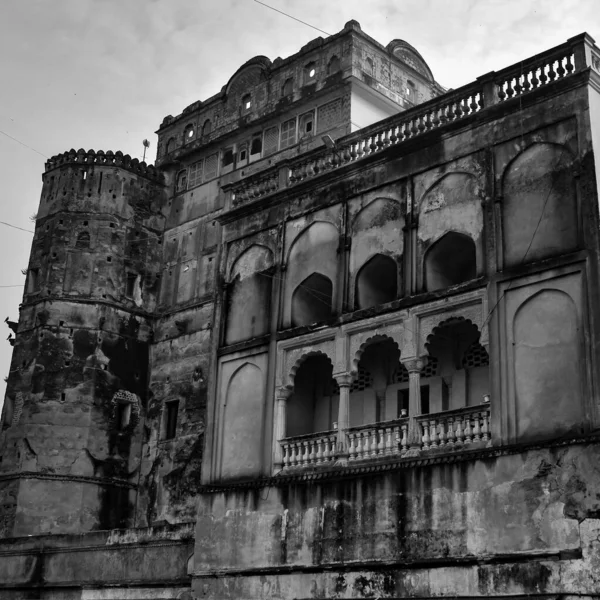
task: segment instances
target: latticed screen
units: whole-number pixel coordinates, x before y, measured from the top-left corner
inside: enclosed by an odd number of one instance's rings
[[[351,392],[356,391],[361,391],[367,389],[371,387],[373,383],[373,378],[371,374],[365,369],[359,365],[357,377],[353,382],[350,389]]]
[[[472,368],[489,365],[489,357],[487,352],[483,346],[478,342],[474,342],[466,352],[462,362],[463,368]]]
[[[400,364],[397,370],[396,370],[394,379],[396,383],[405,383],[409,381],[409,375],[408,371],[404,365]]]
[[[296,133],[296,119],[291,119],[291,120],[284,122],[281,127],[280,145],[281,149],[291,146],[295,143]]]
[[[200,160],[190,166],[188,174],[188,188],[194,187],[202,183],[203,167],[204,161]]]
[[[268,155],[273,153],[278,150],[278,127],[273,127],[266,130],[264,136],[264,155]]]
[[[217,176],[218,170],[218,154],[214,154],[206,158],[205,162],[204,171],[204,179],[205,181],[213,178]]]
[[[438,367],[438,359],[432,356],[428,356],[428,363],[421,373],[422,378],[432,377],[437,375]]]

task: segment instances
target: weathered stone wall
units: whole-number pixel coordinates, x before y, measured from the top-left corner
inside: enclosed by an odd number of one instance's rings
[[[477,453],[465,460],[434,459],[417,464],[406,463],[379,473],[377,466],[356,469],[350,477],[341,470],[321,474],[239,488],[216,489],[202,497],[197,525],[193,588],[199,596],[213,598],[259,597],[263,595],[284,598],[315,596],[325,598],[410,597],[501,597],[512,594],[593,594],[597,592],[599,505],[596,489],[600,448],[595,442],[568,446],[525,448]]]
[[[152,312],[157,304],[164,202],[162,176],[156,171],[117,153],[71,151],[48,161],[29,266],[27,285],[21,310],[7,390],[8,406],[13,414],[3,418],[1,440],[3,458],[0,469],[4,494],[11,509],[4,512],[3,532],[4,536],[51,532],[74,532],[128,525],[135,517],[136,489],[148,397],[149,349],[153,334]]]
[[[165,599],[177,598],[190,588],[189,566],[193,552],[193,527],[189,524],[180,526],[107,531],[77,535],[37,536],[33,538],[16,538],[0,542],[0,597],[7,600],[28,600],[35,597],[51,600],[119,600],[124,598]]]

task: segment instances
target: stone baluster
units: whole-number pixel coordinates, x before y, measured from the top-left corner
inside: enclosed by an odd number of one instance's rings
[[[275,448],[276,454],[274,462],[276,467],[280,468],[283,466],[283,462],[281,452],[282,449],[280,441],[286,437],[287,402],[292,393],[291,389],[284,387],[278,387],[275,396],[276,401],[275,412]]]
[[[350,388],[352,381],[352,373],[339,373],[334,376],[339,387],[339,397],[337,443],[337,449],[339,458],[342,462],[347,460],[348,455],[347,438],[346,431],[349,426],[349,408]]]
[[[454,419],[453,417],[449,417],[447,421],[447,432],[446,437],[447,441],[447,445],[452,446],[454,446],[455,442],[454,423]]]
[[[422,432],[422,436],[423,448],[427,449],[428,448],[430,447],[430,440],[428,422],[426,421],[420,421],[419,426]]]
[[[442,447],[446,445],[446,442],[445,423],[441,418],[438,424],[438,444],[441,448]]]
[[[481,417],[481,413],[477,412],[474,416],[473,435],[473,442],[477,442],[481,441],[481,429],[480,425]]]
[[[357,434],[353,432],[348,434],[349,440],[349,459],[353,461],[356,457],[356,438]]]
[[[455,421],[456,427],[455,426],[455,431],[456,443],[463,443],[464,441],[463,429],[462,424],[462,419],[461,417],[457,417]]]
[[[324,439],[320,437],[317,441],[317,445],[316,460],[317,464],[319,464],[323,462],[323,445]]]
[[[400,451],[405,453],[408,449],[408,425],[407,423],[403,423],[400,428],[401,429],[400,442]]]
[[[385,454],[388,455],[393,453],[393,428],[391,427],[387,427],[385,431],[386,436],[385,437]]]
[[[407,434],[409,450],[409,455],[419,455],[422,443],[421,427],[416,418],[420,414],[421,406],[421,395],[420,378],[421,372],[427,364],[427,357],[421,357],[402,361],[409,374],[409,411],[408,434]]]
[[[482,413],[483,418],[482,423],[482,437],[483,441],[489,441],[490,439],[489,417],[490,413],[487,411],[486,411]]]
[[[438,445],[437,428],[436,420],[433,420],[433,419],[429,421],[429,430],[430,446],[433,447],[437,447]]]
[[[464,426],[463,430],[464,434],[464,443],[469,445],[472,441],[471,415],[466,415],[464,419]]]

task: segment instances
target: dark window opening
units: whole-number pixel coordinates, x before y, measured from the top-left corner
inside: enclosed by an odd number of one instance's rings
[[[202,136],[204,136],[209,135],[212,131],[212,124],[209,118],[204,123],[202,129]]]
[[[242,97],[242,114],[246,114],[251,111],[252,106],[252,102],[251,95],[247,94]]]
[[[325,276],[318,273],[314,273],[297,286],[292,297],[292,326],[301,326],[328,320],[332,315],[332,300],[333,286],[331,280]]]
[[[314,127],[314,113],[310,112],[305,114],[300,117],[300,132],[302,136],[308,135],[312,135]]]
[[[167,143],[166,149],[166,153],[168,154],[174,151],[175,147],[175,140],[174,138],[170,138]]]
[[[247,160],[247,148],[245,145],[241,147],[239,151],[239,159],[240,161],[244,161]]]
[[[171,401],[166,403],[165,408],[166,412],[165,417],[165,434],[164,439],[169,440],[175,438],[177,429],[177,422],[179,406],[179,401]]]
[[[442,289],[468,281],[476,277],[476,250],[474,241],[467,235],[455,232],[449,232],[431,246],[425,254],[425,287],[427,291]]]
[[[234,161],[234,155],[233,150],[234,149],[230,148],[225,150],[223,154],[222,165],[224,167],[231,165]]]
[[[409,388],[399,389],[397,391],[398,415],[398,417],[404,417],[409,416]]]
[[[421,414],[429,414],[430,410],[430,402],[429,385],[424,385],[420,386],[421,404]]]
[[[364,309],[393,301],[397,296],[397,265],[395,260],[385,255],[377,254],[368,261],[359,271],[356,278],[356,297],[355,304],[357,309]]]
[[[134,273],[128,273],[127,275],[126,286],[126,296],[131,297],[133,297],[135,289],[136,279],[137,281],[137,275]]]
[[[260,154],[262,151],[262,137],[254,137],[252,140],[251,144],[250,153],[252,155]]]

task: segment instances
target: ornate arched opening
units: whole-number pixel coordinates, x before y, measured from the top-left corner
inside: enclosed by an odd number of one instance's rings
[[[427,386],[428,410],[423,412],[437,412],[450,409],[458,409],[483,403],[490,392],[489,377],[489,358],[486,350],[480,343],[480,332],[476,325],[467,319],[454,317],[439,324],[428,338],[426,346],[429,356],[428,365],[421,374],[421,384]]]
[[[339,387],[333,376],[333,366],[329,357],[321,353],[315,353],[305,358],[295,371],[294,376],[292,393],[287,403],[286,424],[286,437],[291,437],[326,431],[334,429],[337,420],[339,401]]]

